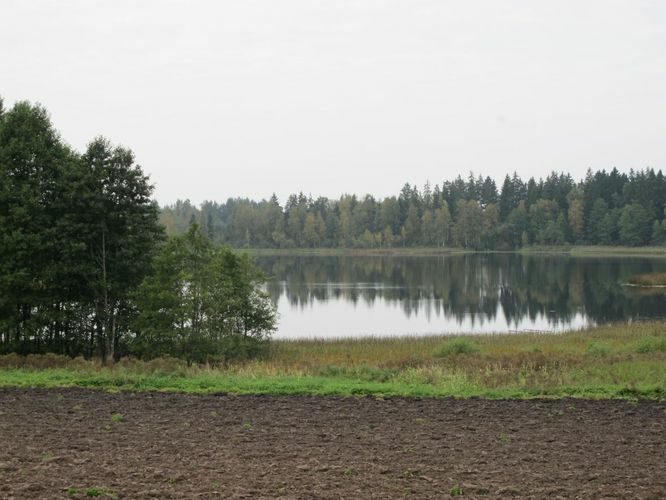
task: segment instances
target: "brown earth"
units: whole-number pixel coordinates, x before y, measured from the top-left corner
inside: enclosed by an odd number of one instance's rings
[[[241,396],[216,395],[202,396],[155,393],[110,393],[82,389],[50,390],[0,389],[0,498],[81,498],[101,492],[100,497],[145,498],[277,497],[298,498],[443,498],[461,488],[465,496],[503,497],[507,496],[594,498],[603,497],[666,498],[666,402],[561,400],[491,401],[486,400]]]

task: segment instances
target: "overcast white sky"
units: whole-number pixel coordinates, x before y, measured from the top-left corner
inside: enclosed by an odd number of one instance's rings
[[[186,197],[197,203],[205,199],[224,200],[229,196],[267,197],[275,191],[282,201],[294,191],[336,197],[345,192],[383,196],[397,193],[404,183],[438,183],[472,171],[500,179],[514,169],[522,176],[545,176],[555,168],[582,178],[587,168],[666,168],[666,2],[658,0],[491,1],[387,0],[90,1],[52,1],[0,0],[0,91],[6,106],[23,99],[44,103],[65,140],[80,150],[97,134],[134,149],[139,162],[156,185],[156,197],[162,204]]]

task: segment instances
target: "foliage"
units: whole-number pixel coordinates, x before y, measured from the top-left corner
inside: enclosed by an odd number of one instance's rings
[[[162,237],[162,229],[158,223],[158,207],[151,201],[152,187],[129,150],[113,146],[103,138],[93,139],[83,156],[74,152],[59,138],[44,107],[20,101],[0,116],[0,351],[35,352],[55,352],[71,355],[98,356],[103,359],[118,359],[124,341],[130,334],[128,327],[133,308],[128,300],[130,291],[140,283],[148,270],[154,252]]]
[[[336,200],[320,197],[315,199],[299,193],[290,196],[282,207],[274,194],[269,200],[254,201],[240,198],[230,199],[224,203],[206,202],[197,208],[188,201],[180,201],[162,208],[161,219],[170,234],[185,234],[191,220],[198,222],[213,239],[238,247],[269,248],[369,248],[457,246],[477,250],[508,250],[533,245],[589,244],[600,245],[661,245],[664,241],[664,208],[666,201],[666,180],[662,173],[649,169],[622,175],[617,170],[588,172],[586,178],[576,184],[569,174],[555,172],[543,179],[523,181],[517,174],[507,175],[499,190],[492,178],[470,175],[465,180],[461,176],[433,187],[428,183],[421,189],[406,183],[397,196],[390,196],[380,200],[368,195],[361,197],[345,195]]]
[[[599,357],[607,356],[612,352],[611,348],[607,345],[603,343],[597,342],[591,342],[588,346],[586,351],[588,355]]]
[[[471,354],[480,352],[480,347],[474,342],[466,338],[455,338],[444,342],[434,353],[436,357],[441,357],[462,354]]]
[[[666,338],[662,336],[663,337],[651,336],[646,336],[638,340],[636,344],[636,352],[644,354],[647,353],[666,352]]]
[[[460,486],[454,486],[449,489],[449,494],[452,496],[462,496],[463,494],[463,488]]]
[[[189,362],[201,362],[215,360],[244,359],[256,356],[261,352],[275,327],[275,311],[266,294],[258,289],[262,277],[247,255],[237,255],[226,248],[213,245],[197,225],[193,224],[184,236],[171,238],[162,248],[154,263],[154,273],[145,280],[133,296],[139,312],[134,323],[137,334],[131,346],[132,351],[146,358],[167,355],[184,358]]]
[[[625,245],[630,246],[638,246],[647,244],[650,239],[652,227],[652,219],[648,211],[637,202],[633,202],[622,209],[621,215],[619,221],[619,228],[620,242]]]
[[[215,231],[213,218],[205,218],[205,233],[194,223],[186,236],[168,241],[155,258],[165,233],[159,223],[159,208],[151,199],[153,188],[129,149],[115,146],[101,136],[93,140],[82,155],[73,151],[60,139],[45,108],[21,101],[0,114],[0,353],[53,353],[114,361],[131,351],[149,359],[161,355],[183,356],[188,362],[212,359],[249,358],[261,353],[275,324],[275,310],[259,287],[263,279],[247,256],[239,256],[225,248],[218,248],[208,239]],[[251,214],[242,215],[243,207],[238,208],[237,230],[248,235]],[[322,225],[314,218],[315,230]]]

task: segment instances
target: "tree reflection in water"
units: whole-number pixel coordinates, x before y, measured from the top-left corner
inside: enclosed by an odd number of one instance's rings
[[[256,261],[270,276],[267,288],[273,299],[284,307],[283,297],[295,309],[322,307],[331,301],[341,301],[371,310],[381,303],[401,308],[407,319],[422,313],[427,319],[442,318],[461,324],[465,321],[472,326],[497,323],[499,314],[504,324],[514,325],[516,329],[527,320],[546,319],[551,328],[571,326],[576,318],[584,318],[586,324],[665,316],[666,295],[661,293],[644,293],[621,285],[633,274],[666,271],[666,260],[645,258],[599,258],[560,256],[530,256],[514,254],[469,254],[438,257],[362,257],[356,256],[328,257],[261,257]]]

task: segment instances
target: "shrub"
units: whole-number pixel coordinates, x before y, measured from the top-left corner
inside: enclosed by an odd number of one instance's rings
[[[437,357],[444,357],[453,355],[477,353],[481,351],[480,347],[474,342],[466,338],[456,338],[445,341],[433,354]]]
[[[608,345],[601,343],[593,342],[588,345],[587,350],[586,349],[587,354],[596,357],[604,357],[610,354],[612,350]]]
[[[241,361],[255,358],[259,358],[267,354],[269,342],[268,339],[264,339],[236,334],[226,336],[221,339],[218,345],[219,351],[219,357],[226,362],[234,360]]]
[[[184,236],[174,237],[164,245],[154,262],[154,272],[141,284],[134,297],[138,312],[132,324],[137,334],[128,347],[133,354],[146,358],[168,355],[185,359],[188,364],[237,360],[241,361],[261,355],[275,328],[277,319],[275,308],[268,295],[260,288],[266,278],[247,255],[239,255],[225,247],[216,247],[194,223]]]
[[[643,337],[637,341],[635,349],[637,353],[645,353],[662,352],[666,352],[666,337],[654,337],[651,336],[647,337]]]

